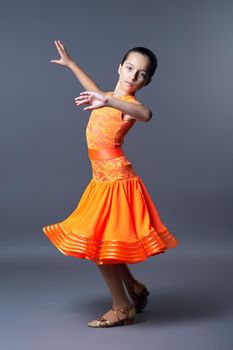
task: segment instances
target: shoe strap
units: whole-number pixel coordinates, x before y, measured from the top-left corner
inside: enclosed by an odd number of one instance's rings
[[[118,318],[120,320],[121,320],[118,315],[116,311],[117,310],[118,310],[123,313],[123,314],[128,315],[130,310],[135,306],[133,305],[129,305],[131,306],[127,306],[123,308],[124,307],[112,307],[112,309],[114,313]]]
[[[121,320],[117,312],[115,311],[118,310],[119,310],[119,308],[112,307],[112,310],[117,318],[118,318],[119,321],[121,321]],[[121,311],[122,310],[120,310],[120,311]]]

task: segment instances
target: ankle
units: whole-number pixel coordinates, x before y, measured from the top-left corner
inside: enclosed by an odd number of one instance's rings
[[[128,308],[132,306],[133,304],[132,303],[128,301],[127,303],[113,303],[112,306],[113,308],[117,307],[115,308],[124,308],[122,309],[127,308]]]

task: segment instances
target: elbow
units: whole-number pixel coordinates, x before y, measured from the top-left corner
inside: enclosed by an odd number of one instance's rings
[[[146,115],[145,122],[149,122],[152,117],[152,115],[153,115],[151,110],[148,109]]]

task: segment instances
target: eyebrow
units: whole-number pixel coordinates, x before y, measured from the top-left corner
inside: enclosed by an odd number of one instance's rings
[[[129,64],[133,66],[134,68],[135,66],[133,64],[127,61],[126,60],[126,64]],[[146,73],[148,72],[144,70],[140,70],[143,71]]]

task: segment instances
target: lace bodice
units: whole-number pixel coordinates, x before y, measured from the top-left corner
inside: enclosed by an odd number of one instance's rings
[[[117,109],[109,107],[104,107],[102,108],[92,110],[86,130],[86,139],[88,148],[95,149],[107,148],[119,145],[124,143],[124,137],[136,122],[136,119],[126,120],[122,120],[123,113]],[[91,160],[94,181],[114,181],[126,179],[133,177],[137,175],[130,161],[124,155],[122,156],[110,159]],[[142,104],[133,96],[128,95],[117,97],[121,99],[138,104]],[[112,92],[108,92],[107,94],[112,94]]]
[[[88,123],[86,130],[86,136],[88,148],[97,149],[102,148],[106,148],[122,144],[124,143],[124,137],[135,123],[137,119],[127,120],[122,119],[123,114],[120,110],[110,107],[103,107],[101,108],[92,110]],[[133,96],[128,95],[126,96],[120,96],[116,98],[139,104],[141,103]],[[108,91],[107,95],[111,95],[113,93]]]

